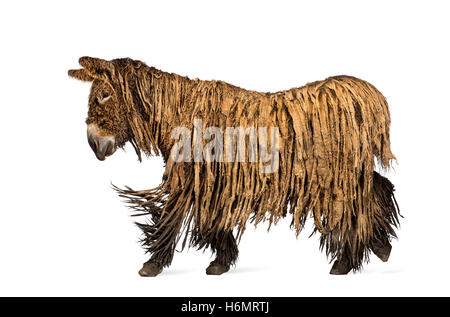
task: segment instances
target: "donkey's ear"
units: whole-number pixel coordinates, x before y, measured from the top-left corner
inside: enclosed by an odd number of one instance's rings
[[[102,59],[84,56],[79,59],[79,64],[85,68],[90,72],[94,74],[100,74],[106,71],[112,73],[114,68],[113,64],[109,61],[104,60]]]
[[[69,76],[82,81],[93,81],[94,79],[88,72],[86,69],[72,69],[68,71],[68,74]]]

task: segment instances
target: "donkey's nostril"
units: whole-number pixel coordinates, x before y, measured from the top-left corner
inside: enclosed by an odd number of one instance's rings
[[[114,153],[114,138],[112,137],[105,137],[103,138],[99,138],[98,140],[98,144],[97,148],[96,155],[98,159],[104,161],[105,157],[110,155]]]
[[[95,139],[92,134],[89,134],[88,132],[88,142],[92,150],[95,152],[97,151],[97,144]]]

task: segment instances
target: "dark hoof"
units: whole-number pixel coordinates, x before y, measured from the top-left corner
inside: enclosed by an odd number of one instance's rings
[[[150,262],[146,262],[148,263],[144,263],[143,267],[139,270],[139,275],[145,277],[154,277],[161,273],[163,269],[163,268],[156,264],[157,263]]]
[[[381,260],[384,262],[387,262],[389,258],[391,251],[392,247],[390,243],[388,242],[386,245],[382,246],[374,246],[372,249],[373,253]]]
[[[349,273],[351,269],[351,266],[348,260],[336,260],[333,265],[330,271],[330,274],[337,275],[345,275]]]
[[[206,270],[206,274],[209,275],[220,275],[224,273],[229,271],[229,266],[226,266],[213,261],[210,264]]]

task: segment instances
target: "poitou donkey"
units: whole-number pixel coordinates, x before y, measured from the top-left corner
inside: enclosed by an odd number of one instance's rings
[[[394,230],[398,225],[399,212],[391,182],[375,171],[375,158],[382,168],[389,168],[394,156],[391,152],[389,134],[390,116],[386,99],[374,86],[362,80],[347,76],[332,77],[300,87],[274,93],[264,93],[242,89],[221,81],[192,80],[186,77],[164,72],[138,61],[126,58],[109,61],[84,56],[78,60],[82,68],[68,71],[71,77],[92,83],[89,99],[87,123],[88,141],[98,159],[103,160],[130,141],[140,161],[142,154],[163,156],[165,169],[161,185],[150,190],[116,189],[122,197],[126,198],[137,215],[146,217],[146,221],[137,225],[143,230],[142,243],[151,256],[139,272],[141,276],[155,276],[171,264],[177,243],[202,249],[210,247],[216,256],[205,273],[218,275],[228,271],[238,257],[237,244],[248,223],[258,224],[264,222],[270,226],[289,214],[292,219],[291,226],[298,235],[308,218],[313,218],[315,229],[320,235],[320,246],[334,262],[330,274],[346,274],[351,270],[359,270],[372,252],[383,261],[387,261],[391,251],[391,239],[396,236]],[[213,134],[207,127],[214,127],[216,146],[230,128],[240,133],[231,134],[231,145],[225,154],[220,148],[206,151]],[[179,150],[185,154],[194,153],[197,159],[187,156],[181,161],[173,153],[183,133],[191,143]],[[269,138],[267,146],[254,147],[250,139],[263,140],[265,126],[278,138]],[[267,152],[276,147],[275,155],[268,155],[277,163],[267,170]]]

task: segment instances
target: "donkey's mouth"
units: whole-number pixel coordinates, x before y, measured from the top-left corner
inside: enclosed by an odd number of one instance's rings
[[[111,137],[100,138],[96,139],[90,138],[88,136],[88,141],[90,146],[94,152],[96,156],[100,161],[104,161],[106,157],[111,155],[116,151],[114,139]]]
[[[115,152],[116,148],[115,139],[113,136],[109,136],[101,137],[98,134],[96,130],[88,127],[88,142],[91,148],[94,152],[98,160],[104,161],[106,157],[111,155]]]

